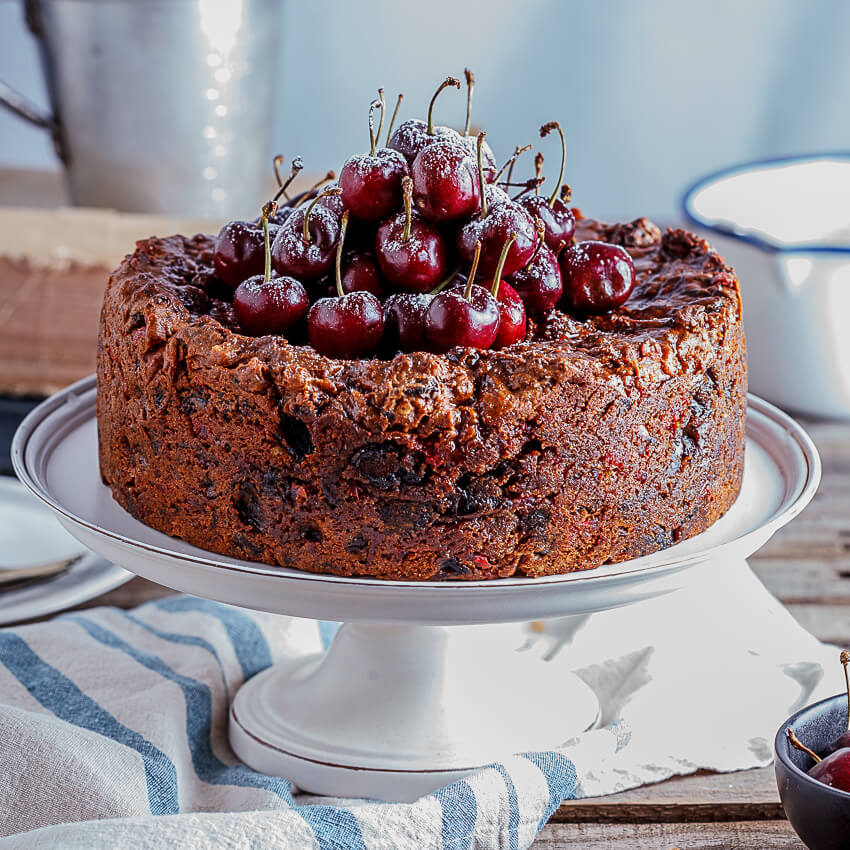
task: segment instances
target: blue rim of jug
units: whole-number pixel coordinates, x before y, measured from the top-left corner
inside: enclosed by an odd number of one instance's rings
[[[722,169],[702,177],[688,187],[682,196],[681,204],[682,212],[687,220],[694,226],[735,238],[771,253],[807,253],[850,254],[850,246],[828,245],[816,243],[804,243],[789,245],[780,245],[751,232],[743,232],[722,222],[709,221],[701,217],[692,207],[693,199],[697,193],[710,184],[727,177],[762,167],[825,159],[837,159],[850,160],[850,151],[837,151],[763,159],[739,164]]]

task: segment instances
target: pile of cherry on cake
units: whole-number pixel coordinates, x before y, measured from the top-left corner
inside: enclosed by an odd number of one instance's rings
[[[556,130],[561,139],[561,169],[555,189],[542,195],[542,154],[535,156],[536,177],[523,182],[511,182],[515,160],[532,146],[519,147],[500,170],[483,133],[469,135],[473,77],[467,69],[467,116],[463,133],[433,123],[434,102],[443,89],[462,86],[457,78],[447,78],[431,98],[427,122],[410,119],[391,132],[402,98],[400,94],[387,131],[387,147],[379,147],[386,107],[382,89],[369,110],[370,151],[346,159],[336,184],[320,189],[337,175],[331,172],[313,188],[290,199],[286,192],[303,164],[296,158],[288,180],[280,178],[281,156],[274,161],[280,190],[255,222],[233,221],[225,225],[215,241],[215,275],[233,291],[234,312],[245,334],[281,334],[294,340],[306,337],[317,351],[329,357],[352,358],[417,351],[443,353],[457,346],[496,350],[526,339],[527,317],[559,307],[580,318],[614,309],[628,298],[634,283],[634,262],[623,247],[595,241],[575,242],[569,187],[564,185],[565,137],[557,121],[540,127],[541,138]],[[381,114],[375,133],[374,112]]]

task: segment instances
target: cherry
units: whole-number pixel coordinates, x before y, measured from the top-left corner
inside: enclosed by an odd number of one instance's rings
[[[467,95],[466,118],[464,129],[460,137],[460,142],[470,156],[475,157],[477,152],[477,137],[470,134],[471,112],[474,83],[474,75],[470,69],[465,67],[464,71],[467,87]],[[484,176],[488,183],[496,181],[497,168],[494,154],[489,144],[485,141],[482,148],[482,156],[484,167]]]
[[[527,311],[532,314],[542,314],[555,307],[562,297],[563,285],[560,268],[556,255],[544,242],[544,225],[538,218],[537,224],[538,234],[537,248],[531,260],[522,268],[509,277],[509,281],[524,303]]]
[[[552,250],[557,252],[559,243],[571,244],[574,236],[576,223],[574,214],[566,202],[569,198],[568,189],[564,198],[559,198],[565,173],[566,145],[564,134],[558,122],[549,122],[540,128],[541,139],[554,130],[558,131],[561,141],[562,155],[559,177],[551,195],[548,199],[538,194],[524,196],[518,201],[535,219],[539,218],[543,221],[546,231],[545,242]]]
[[[501,349],[525,338],[527,326],[526,310],[519,295],[513,287],[501,278],[504,263],[512,244],[516,238],[516,234],[511,234],[503,247],[492,283],[491,294],[498,303],[499,319],[497,335],[491,347],[495,349]]]
[[[269,222],[276,212],[277,204],[273,200],[264,206],[261,220],[264,237],[264,274],[253,276],[241,282],[235,290],[233,301],[234,312],[243,330],[252,335],[283,334],[303,319],[309,309],[309,301],[303,285],[291,276],[271,277],[270,227]]]
[[[456,243],[459,254],[464,261],[470,262],[473,256],[475,243],[481,242],[481,274],[491,276],[497,268],[502,247],[510,235],[514,234],[517,238],[512,243],[504,265],[503,273],[508,276],[523,267],[532,257],[536,244],[534,220],[520,205],[511,201],[498,201],[490,205],[487,199],[488,193],[484,187],[482,153],[483,140],[486,134],[482,132],[479,136],[478,174],[480,189],[480,211],[458,231]]]
[[[435,102],[440,93],[449,86],[460,88],[460,81],[452,77],[447,77],[440,85],[432,97],[429,106],[427,123],[417,119],[413,119],[403,122],[390,137],[387,147],[397,151],[402,154],[410,167],[423,148],[442,138],[446,138],[459,143],[460,135],[454,130],[444,126],[435,126],[433,120],[433,111]]]
[[[339,188],[327,189],[311,201],[306,208],[300,207],[294,211],[279,229],[272,245],[272,262],[277,272],[305,279],[313,279],[319,277],[333,265],[335,249],[339,240],[340,230],[339,218],[332,209],[318,203],[323,197],[340,194]]]
[[[560,266],[563,280],[564,300],[571,310],[580,315],[602,314],[623,304],[633,289],[635,278],[635,268],[631,257],[625,249],[620,246],[596,241],[577,242],[567,248],[560,257]]]
[[[848,665],[850,665],[850,651],[846,650],[842,650],[840,656],[840,663],[843,665],[848,699],[848,714],[846,728],[845,732],[835,741],[829,744],[826,749],[828,755],[840,749],[846,748],[850,748],[850,672],[848,672]]]
[[[309,310],[307,321],[309,342],[316,351],[328,357],[341,358],[360,358],[373,352],[381,342],[384,326],[381,304],[373,294],[363,291],[344,293],[342,286],[341,265],[343,245],[349,214],[346,210],[342,216],[336,255],[336,297],[322,298],[315,302]]]
[[[434,296],[429,293],[412,293],[402,292],[393,294],[384,302],[383,311],[385,326],[385,341],[392,351],[412,352],[426,349],[425,318],[428,308]]]
[[[800,742],[791,728],[789,727],[786,732],[789,742],[796,748],[806,753],[815,761],[815,765],[808,770],[808,775],[822,783],[850,793],[850,748],[841,748],[822,758]]]
[[[418,212],[427,220],[437,222],[453,221],[468,217],[479,207],[480,189],[475,161],[461,143],[443,139],[426,146],[416,157],[411,165],[411,174],[414,184],[414,199]]]
[[[398,208],[401,198],[401,179],[409,173],[406,159],[397,151],[386,148],[376,149],[377,142],[380,137],[384,119],[385,102],[382,88],[379,92],[380,101],[373,101],[369,110],[370,151],[368,155],[355,155],[348,158],[342,168],[339,179],[342,203],[354,216],[366,221],[377,221],[386,217]],[[381,117],[377,133],[374,132],[373,113],[377,107],[381,107]]]
[[[387,219],[378,227],[375,237],[375,253],[382,273],[388,281],[406,291],[425,292],[430,291],[444,275],[446,267],[446,252],[444,240],[439,230],[412,210],[413,180],[409,177],[403,177],[402,186],[404,210]]]
[[[237,220],[226,223],[219,232],[214,244],[213,263],[216,276],[233,289],[249,277],[262,274],[264,266],[263,237],[263,228],[252,222]],[[272,230],[278,231],[275,225]]]
[[[372,255],[358,251],[350,251],[343,257],[342,288],[345,293],[357,291],[366,291],[371,293],[381,300],[385,293],[376,259]]]
[[[426,340],[431,349],[439,353],[444,353],[457,346],[486,349],[492,345],[498,332],[500,315],[498,303],[488,290],[473,283],[475,278],[481,254],[481,244],[477,243],[474,253],[473,261],[465,289],[448,289],[435,296],[428,307],[425,317],[425,328]]]

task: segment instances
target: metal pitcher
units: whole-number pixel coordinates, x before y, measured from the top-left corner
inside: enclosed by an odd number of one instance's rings
[[[264,199],[263,190],[271,173],[270,132],[279,63],[280,0],[25,0],[27,24],[38,41],[52,112],[47,115],[0,82],[0,102],[24,119],[49,131],[65,168],[72,203],[127,211],[227,218],[257,214]]]

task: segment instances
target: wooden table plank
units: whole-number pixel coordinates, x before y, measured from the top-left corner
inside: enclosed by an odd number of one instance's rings
[[[703,772],[683,777],[676,777],[666,781],[599,798],[565,801],[552,817],[552,822],[696,822],[752,820],[774,820],[784,818],[772,767],[722,774]]]
[[[727,823],[649,824],[549,823],[532,846],[537,850],[577,850],[595,850],[615,848],[621,850],[723,850],[806,850],[786,821],[747,821]]]

